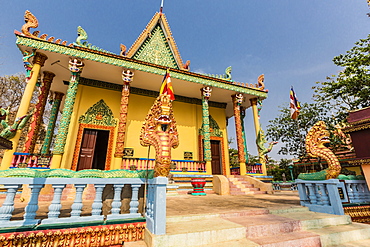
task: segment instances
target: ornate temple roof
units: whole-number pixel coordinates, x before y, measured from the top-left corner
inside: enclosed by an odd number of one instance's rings
[[[238,93],[244,94],[244,100],[242,106],[246,108],[250,107],[249,99],[257,97],[263,99],[267,97],[267,91],[264,86],[262,74],[253,84],[237,82],[231,79],[231,67],[227,68],[224,75],[206,75],[189,71],[189,62],[183,63],[166,18],[163,13],[156,13],[138,38],[127,52],[125,46],[121,44],[121,53],[117,54],[97,47],[89,43],[87,33],[82,27],[78,27],[77,32],[78,36],[75,42],[71,43],[44,34],[40,35],[40,31],[30,32],[30,28],[38,28],[38,20],[27,10],[25,16],[26,24],[23,25],[21,32],[15,31],[17,39],[16,43],[22,52],[37,48],[49,58],[42,69],[52,71],[57,75],[53,80],[62,82],[69,79],[69,71],[63,68],[63,64],[67,64],[71,56],[84,60],[85,66],[82,76],[91,79],[116,84],[123,84],[116,79],[121,77],[122,67],[135,71],[135,87],[147,90],[158,91],[164,74],[170,68],[172,81],[176,94],[180,92],[181,96],[200,99],[201,95],[199,91],[201,87],[208,86],[213,88],[212,99],[216,102],[227,104],[227,116],[232,116],[233,112],[232,108],[231,95]],[[65,91],[64,83],[54,83],[51,89],[55,91]],[[150,79],[154,83],[147,83]]]
[[[136,59],[142,61],[164,66],[171,68],[188,70],[188,66],[184,65],[179,52],[171,31],[167,20],[164,13],[159,13],[157,12],[150,21],[138,38],[133,44],[127,53],[127,57]]]

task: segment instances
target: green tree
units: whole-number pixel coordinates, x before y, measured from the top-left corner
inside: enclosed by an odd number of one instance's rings
[[[266,137],[271,140],[280,142],[282,145],[277,153],[283,155],[292,155],[301,158],[306,156],[305,142],[305,138],[308,132],[315,123],[321,120],[326,122],[329,128],[333,128],[335,121],[328,115],[329,111],[329,106],[317,103],[302,103],[301,106],[300,114],[297,120],[290,119],[290,109],[288,106],[280,107],[280,114],[274,119],[269,121],[266,132]]]
[[[336,109],[335,116],[340,120],[345,120],[347,115],[348,110],[354,110],[370,106],[370,75],[369,71],[370,61],[370,34],[366,39],[362,39],[355,43],[355,46],[344,54],[334,57],[333,61],[335,65],[343,68],[338,74],[327,77],[327,80],[322,82],[317,82],[317,86],[313,87],[316,93],[315,97],[317,102],[324,102],[329,103],[334,107],[331,109]]]

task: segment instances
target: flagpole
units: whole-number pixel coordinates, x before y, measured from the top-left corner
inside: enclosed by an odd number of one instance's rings
[[[161,14],[163,10],[164,0],[161,0],[160,12]]]

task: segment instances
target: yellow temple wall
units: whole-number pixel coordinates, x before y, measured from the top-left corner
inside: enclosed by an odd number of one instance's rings
[[[74,111],[72,117],[62,162],[61,168],[71,169],[79,127],[78,119],[91,107],[102,98],[112,111],[115,118],[119,119],[121,92],[81,85],[80,84],[76,98]],[[199,105],[181,102],[174,100],[173,105],[174,115],[177,123],[177,127],[179,135],[179,147],[172,150],[172,159],[177,160],[183,160],[185,151],[193,153],[193,160],[199,160],[199,130],[202,124],[202,106]],[[141,146],[139,138],[141,127],[149,110],[155,101],[154,97],[130,94],[129,101],[126,130],[125,147],[134,149],[134,158],[146,158],[148,154],[148,147]],[[223,134],[223,149],[221,154],[225,156],[223,160],[228,168],[229,165],[228,148],[227,138],[225,109],[210,107],[209,111],[218,124]],[[115,128],[113,150],[114,154],[118,124]],[[149,158],[155,158],[155,150],[151,147]],[[112,155],[111,165],[111,169],[114,169],[114,155]]]
[[[79,125],[78,120],[80,116],[86,113],[86,111],[100,100],[103,99],[108,106],[112,111],[114,116],[118,121],[120,109],[121,92],[92,87],[81,85],[78,86],[78,92],[76,96],[75,105],[72,116],[68,134],[65,148],[65,152],[63,156],[61,168],[71,169],[76,142],[78,133]],[[113,151],[115,147],[116,137],[118,124],[117,124],[114,135],[113,146]],[[112,155],[111,165],[113,163],[114,154]]]

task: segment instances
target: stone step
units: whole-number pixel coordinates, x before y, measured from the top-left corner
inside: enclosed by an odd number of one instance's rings
[[[166,235],[151,235],[148,246],[172,247],[185,247],[200,246],[204,245],[213,246],[213,244],[228,241],[243,239],[245,236],[245,227],[240,225],[218,217],[210,217],[212,218],[201,219],[194,221],[167,222],[166,227]]]
[[[193,221],[201,220],[204,219],[208,219],[218,217],[224,218],[237,217],[247,217],[257,215],[267,215],[269,214],[269,210],[265,209],[255,209],[251,210],[237,211],[232,211],[223,213],[211,214],[200,214],[186,215],[170,216],[166,218],[166,223],[172,222]]]
[[[236,240],[212,244],[212,247],[226,247],[224,246],[231,247],[259,247],[260,245],[250,240],[246,239],[242,239],[240,240]],[[200,247],[209,247],[209,245],[204,245]]]
[[[354,241],[342,244],[336,245],[332,245],[332,247],[369,247],[370,245],[370,239],[364,239],[366,240],[362,240]]]
[[[254,192],[250,192],[240,191],[233,191],[235,192],[230,192],[230,195],[251,195],[256,194]]]
[[[301,225],[299,220],[289,219],[291,218],[282,217],[278,215],[274,215],[268,214],[270,215],[261,215],[246,217],[230,217],[225,219],[230,221],[246,227],[246,238],[258,238],[264,236],[272,236],[279,235],[283,233],[288,233],[302,230],[301,229]]]
[[[121,246],[125,247],[147,247],[146,243],[142,240],[143,241],[126,242]]]
[[[326,227],[317,229],[308,230],[312,233],[320,235],[322,247],[326,247],[336,245],[343,244],[349,242],[366,240],[370,238],[370,225],[358,223],[353,223],[349,225],[343,225]]]
[[[232,188],[238,187],[239,189],[239,187],[250,188],[255,188],[253,185],[249,184],[238,184],[230,183],[229,187]],[[256,189],[258,189],[257,187]]]
[[[351,220],[350,216],[346,215],[333,215],[329,214],[319,213],[308,211],[304,211],[302,212],[297,212],[293,213],[291,212],[287,213],[283,213],[277,214],[278,216],[285,217],[292,219],[298,220],[301,222],[301,226],[303,230],[316,229],[322,228],[324,227],[342,225],[347,225],[351,224]]]
[[[271,209],[268,211],[272,214],[279,214],[290,213],[288,214],[299,212],[310,212],[308,207],[298,206],[294,206],[296,207],[282,208],[275,209]]]
[[[244,187],[231,186],[230,189],[230,191],[234,190],[238,190],[251,191],[258,191],[261,189],[257,188],[244,188],[246,187],[242,188]]]
[[[297,231],[299,232],[294,232],[279,234],[277,237],[276,235],[272,236],[264,236],[256,238],[249,238],[249,240],[255,242],[253,243],[259,244],[256,246],[271,247],[293,247],[297,246],[302,247],[319,247],[321,246],[320,241],[320,236],[316,234],[310,232],[302,231]]]

